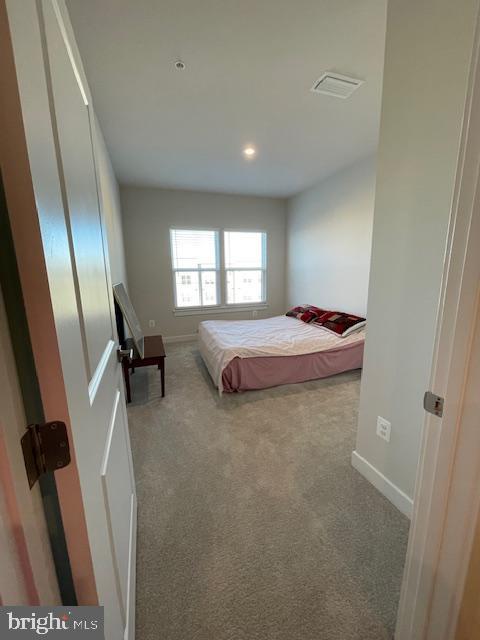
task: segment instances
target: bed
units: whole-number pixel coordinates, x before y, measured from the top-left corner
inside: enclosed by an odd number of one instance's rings
[[[362,366],[365,335],[365,328],[342,338],[319,326],[310,324],[288,316],[278,316],[266,319],[243,321],[203,321],[199,327],[199,350],[213,381],[220,393],[258,389],[299,382],[326,377]]]

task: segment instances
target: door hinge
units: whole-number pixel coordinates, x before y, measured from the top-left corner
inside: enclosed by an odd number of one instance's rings
[[[60,421],[54,421],[41,424],[33,424],[28,426],[27,430],[21,439],[21,443],[29,485],[31,489],[40,476],[45,473],[63,468],[69,464],[71,459],[66,424]]]
[[[438,417],[443,417],[444,399],[441,397],[435,394],[430,391],[426,391],[424,395],[424,399],[423,404],[425,410],[433,414]]]

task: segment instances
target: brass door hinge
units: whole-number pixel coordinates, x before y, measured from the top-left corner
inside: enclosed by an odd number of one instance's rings
[[[66,424],[59,421],[54,421],[41,424],[33,424],[28,426],[27,430],[21,439],[21,443],[29,485],[31,489],[40,476],[45,473],[63,468],[69,464],[71,459]]]

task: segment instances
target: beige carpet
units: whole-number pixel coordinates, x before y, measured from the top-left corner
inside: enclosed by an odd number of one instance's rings
[[[354,444],[360,373],[351,372],[324,380],[266,390],[218,397],[194,343],[167,345],[167,396],[162,400],[156,369],[137,370],[133,377],[133,401],[129,413],[139,504],[137,597],[137,640],[371,640],[392,639],[408,533],[408,521],[349,465]]]

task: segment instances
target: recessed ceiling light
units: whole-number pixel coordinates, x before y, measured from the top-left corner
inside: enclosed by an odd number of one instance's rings
[[[256,150],[254,146],[248,145],[243,150],[244,156],[251,159],[252,158],[256,155]]]
[[[175,68],[178,70],[184,70],[186,67],[185,63],[182,61],[181,60],[177,60],[175,63]]]

